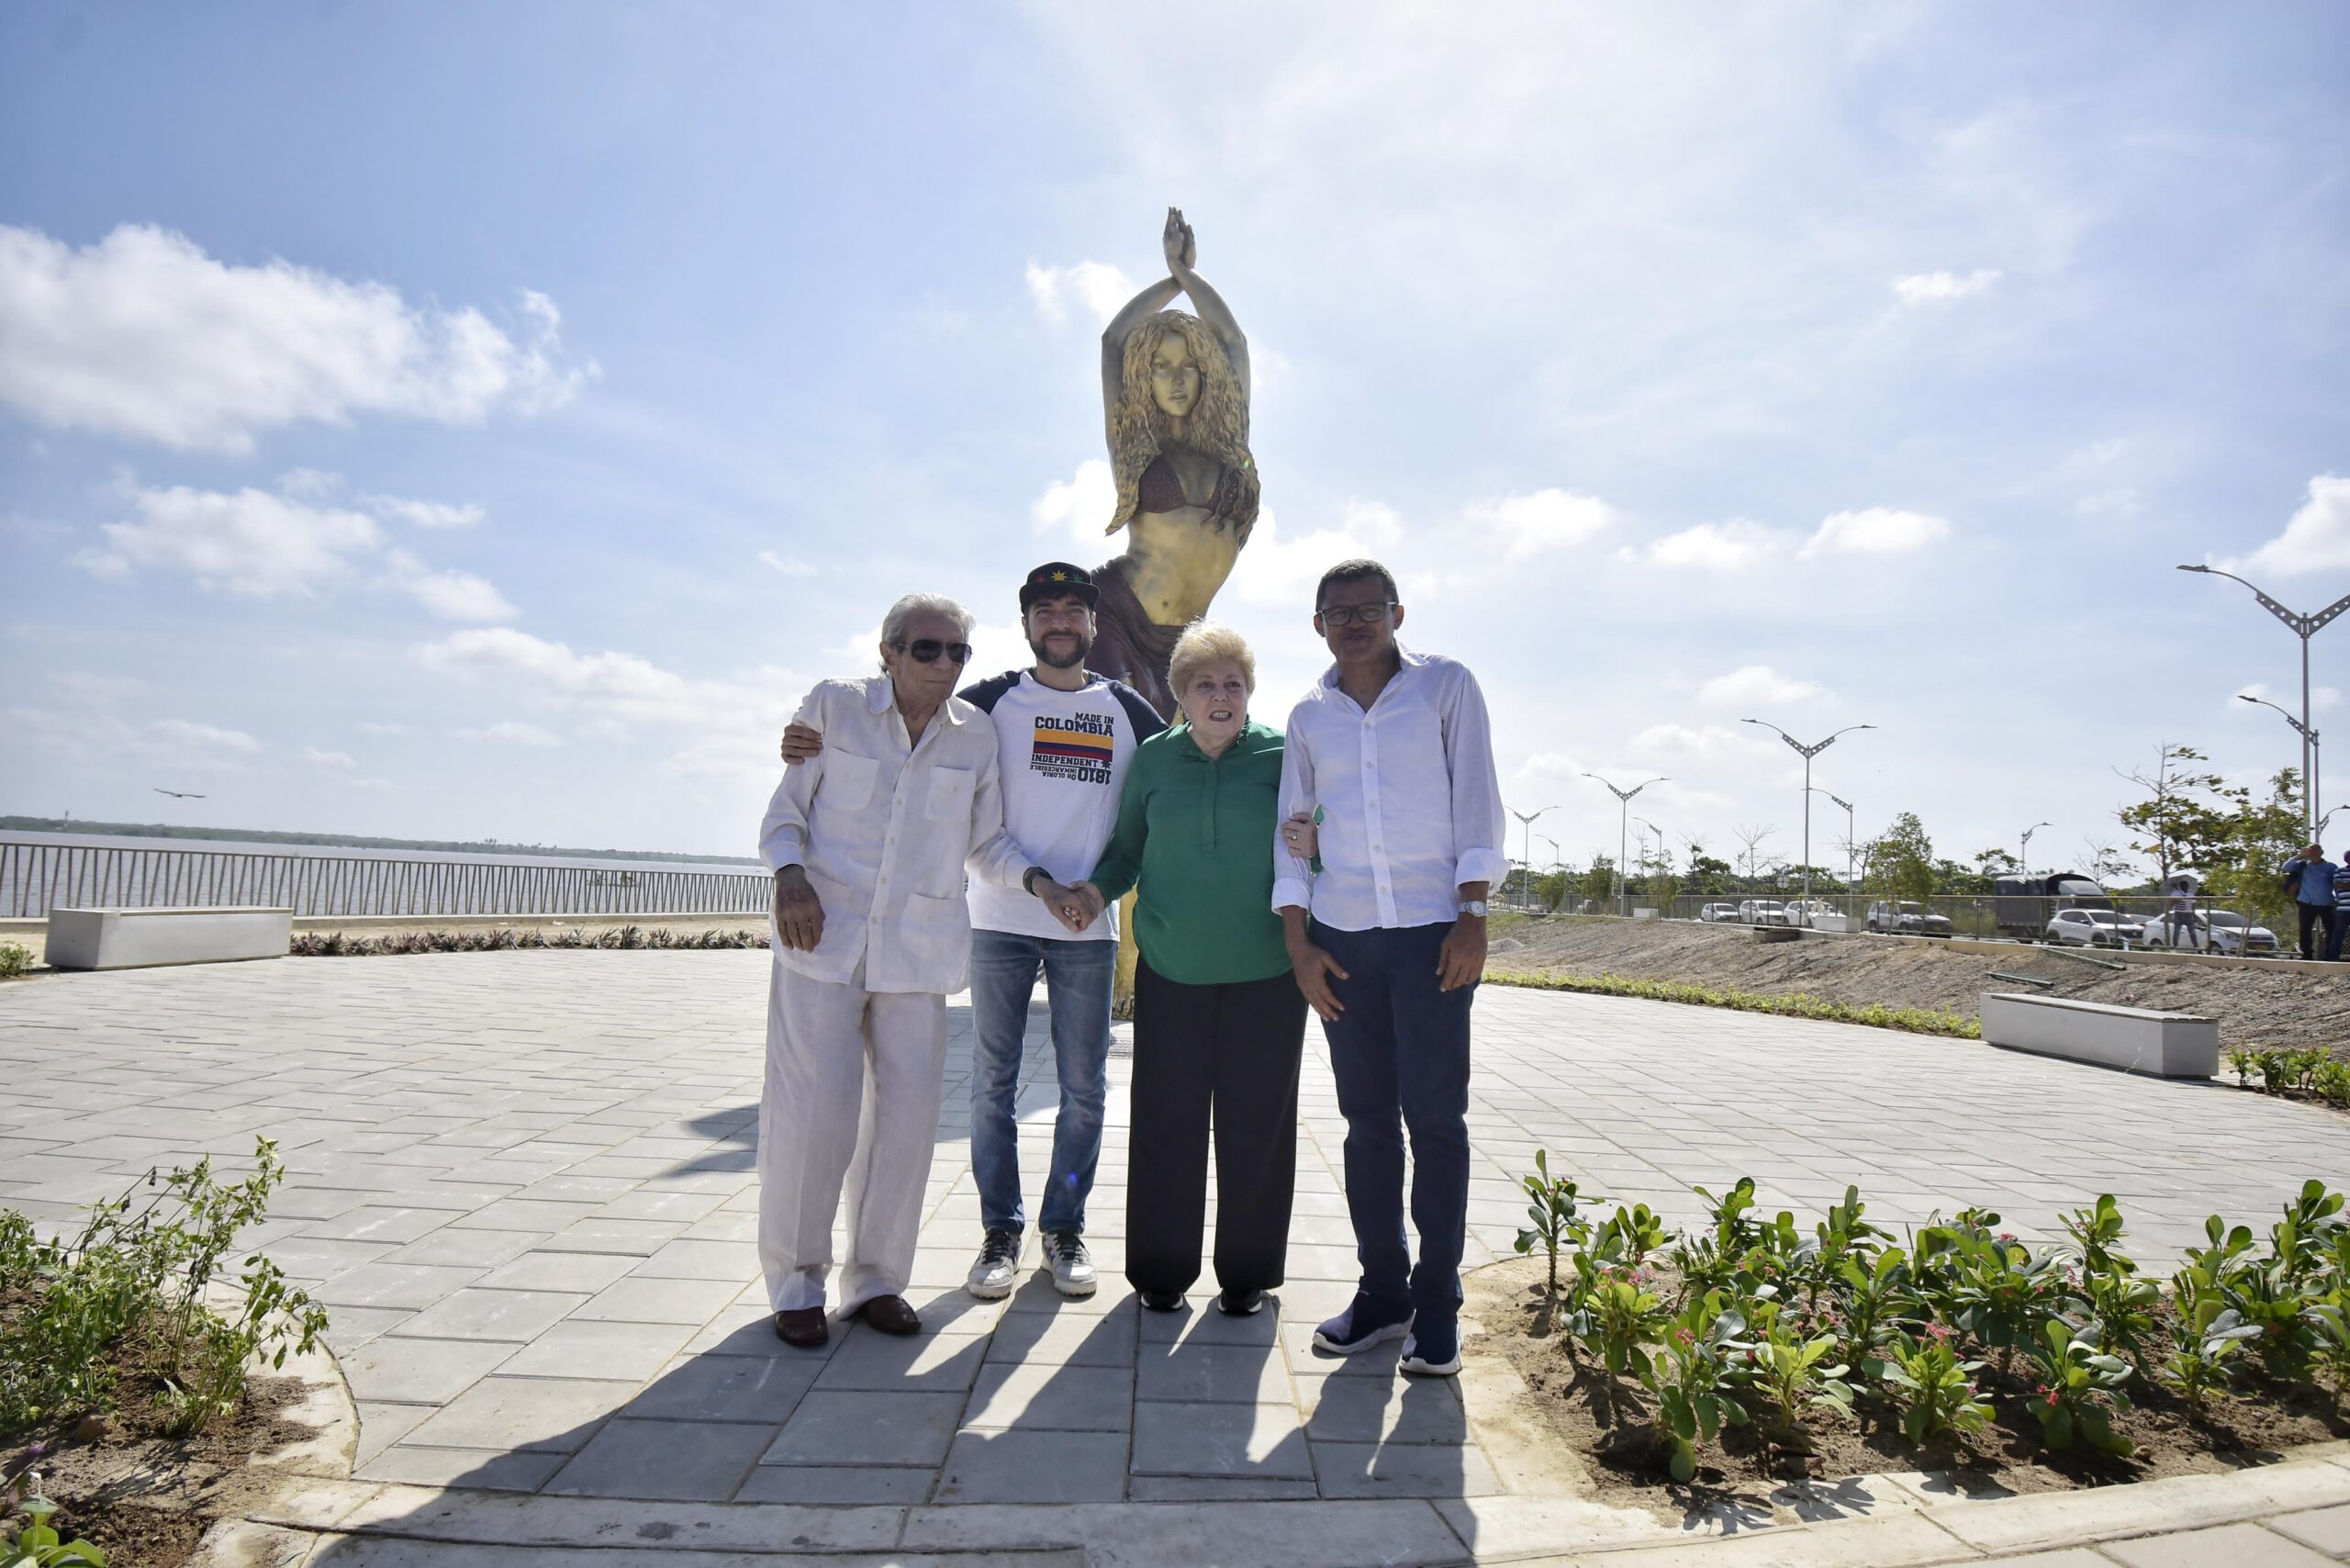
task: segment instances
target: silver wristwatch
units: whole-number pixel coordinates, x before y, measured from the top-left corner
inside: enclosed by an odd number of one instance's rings
[[[1458,913],[1485,918],[1488,914],[1488,903],[1483,900],[1461,901],[1458,905]]]

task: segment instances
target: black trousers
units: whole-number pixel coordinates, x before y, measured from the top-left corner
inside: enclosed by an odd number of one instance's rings
[[[1144,958],[1137,966],[1125,1247],[1127,1281],[1138,1291],[1181,1293],[1201,1272],[1207,1158],[1213,1124],[1219,1208],[1213,1262],[1219,1288],[1237,1294],[1282,1284],[1294,1182],[1298,1087],[1307,1004],[1291,975],[1225,985],[1187,985],[1160,977]]]
[[[2304,959],[2322,958],[2327,948],[2333,914],[2333,906],[2298,902],[2297,907],[2299,921],[2299,944],[2301,956]]]

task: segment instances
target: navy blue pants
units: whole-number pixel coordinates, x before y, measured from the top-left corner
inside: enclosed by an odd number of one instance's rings
[[[1361,1268],[1360,1291],[1381,1304],[1409,1304],[1424,1322],[1450,1322],[1457,1317],[1470,1164],[1467,1122],[1472,984],[1446,993],[1438,990],[1438,956],[1451,924],[1349,933],[1314,923],[1312,937],[1350,977],[1330,981],[1343,1010],[1337,1021],[1325,1023],[1340,1110],[1348,1124],[1344,1150],[1346,1193]],[[1404,1229],[1404,1137],[1408,1131],[1413,1171],[1409,1208],[1421,1249],[1415,1268]]]

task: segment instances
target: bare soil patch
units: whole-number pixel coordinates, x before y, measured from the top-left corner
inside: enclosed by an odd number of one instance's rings
[[[2350,1436],[2341,1391],[2310,1384],[2280,1385],[2250,1377],[2237,1393],[2212,1394],[2200,1418],[2158,1387],[2132,1391],[2133,1407],[2116,1416],[2114,1427],[2137,1447],[2129,1458],[2047,1450],[2030,1406],[2034,1395],[2030,1362],[2020,1355],[2011,1374],[1987,1363],[1976,1380],[1997,1413],[1981,1433],[1919,1448],[1907,1442],[1891,1404],[1874,1394],[1861,1395],[1852,1420],[1817,1411],[1807,1420],[1800,1453],[1765,1445],[1754,1427],[1724,1427],[1719,1441],[1697,1443],[1697,1477],[1685,1486],[1671,1480],[1665,1450],[1653,1439],[1648,1393],[1634,1380],[1617,1382],[1592,1357],[1570,1355],[1571,1338],[1552,1326],[1542,1286],[1544,1263],[1529,1259],[1505,1261],[1466,1275],[1466,1312],[1485,1332],[1469,1342],[1471,1353],[1502,1356],[1526,1386],[1513,1412],[1583,1459],[1598,1500],[1680,1518],[1692,1508],[1724,1507],[1762,1519],[1772,1516],[1772,1493],[1796,1481],[1829,1482],[1874,1473],[1930,1470],[1953,1473],[1971,1495],[2022,1494],[2110,1485],[2170,1475],[2222,1473],[2277,1461],[2291,1448]]]
[[[2350,1053],[2350,964],[2322,977],[2297,970],[2143,964],[2108,970],[2021,943],[1995,956],[1931,944],[1863,937],[1807,936],[1799,941],[1761,945],[1745,927],[1557,916],[1510,920],[1494,931],[1495,944],[1518,943],[1489,958],[1492,970],[1651,979],[1781,995],[1800,993],[1847,1003],[1935,1009],[1975,1017],[1984,991],[2042,990],[1993,977],[1993,969],[2053,981],[2042,994],[2196,1014],[2218,1019],[2223,1046],[2325,1047]]]

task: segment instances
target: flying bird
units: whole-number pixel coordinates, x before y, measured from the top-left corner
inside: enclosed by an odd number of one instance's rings
[[[207,799],[207,795],[168,790],[158,787],[151,787],[156,792],[176,799]]]

